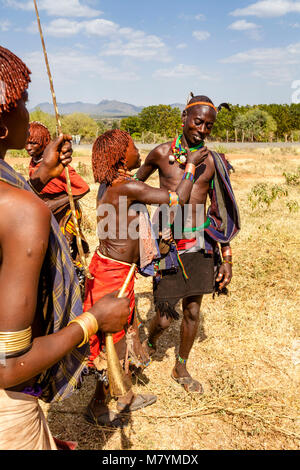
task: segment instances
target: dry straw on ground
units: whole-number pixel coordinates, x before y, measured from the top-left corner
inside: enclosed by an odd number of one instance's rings
[[[94,376],[88,376],[80,390],[64,402],[48,407],[48,418],[52,432],[59,438],[79,441],[79,449],[182,449],[299,449],[300,429],[299,425],[300,345],[299,302],[299,251],[300,210],[289,211],[288,204],[290,200],[299,201],[300,186],[288,186],[288,194],[272,202],[269,207],[262,205],[252,210],[247,197],[254,185],[264,182],[286,186],[283,172],[295,173],[300,164],[299,152],[283,155],[278,152],[261,151],[246,155],[242,153],[227,155],[235,169],[231,179],[239,203],[242,220],[242,230],[232,244],[234,255],[234,277],[231,284],[229,297],[205,297],[202,307],[202,321],[188,364],[191,374],[202,382],[205,392],[203,396],[185,393],[170,377],[178,344],[180,322],[174,323],[161,339],[152,363],[143,373],[133,387],[137,393],[152,392],[158,396],[157,404],[128,415],[128,426],[122,430],[111,430],[91,425],[84,420],[83,414],[95,387]],[[93,250],[97,243],[95,233],[95,202],[97,187],[93,182],[89,157],[74,158],[74,167],[78,165],[91,187],[91,192],[81,203],[85,214],[85,232]],[[151,279],[139,277],[136,284],[136,297],[139,317],[142,322],[141,335],[144,339],[154,310],[151,292]],[[157,176],[152,176],[149,184],[158,185]],[[23,159],[21,171],[25,169],[26,164]]]

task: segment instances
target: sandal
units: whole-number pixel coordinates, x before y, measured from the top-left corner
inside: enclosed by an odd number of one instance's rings
[[[155,395],[151,394],[139,394],[135,396],[130,404],[126,404],[120,403],[118,402],[117,406],[117,410],[122,413],[123,412],[131,412],[148,406],[151,405],[157,401],[157,397]]]
[[[181,385],[182,385],[186,392],[195,392],[201,394],[205,393],[204,392],[202,385],[197,381],[190,376],[182,377],[175,377],[172,371],[171,377],[174,381]]]
[[[90,423],[95,425],[108,427],[119,428],[123,427],[123,424],[121,420],[116,413],[108,409],[106,412],[98,416],[96,416],[90,406],[88,406],[84,415],[85,419]]]

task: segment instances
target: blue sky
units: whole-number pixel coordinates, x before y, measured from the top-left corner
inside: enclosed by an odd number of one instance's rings
[[[39,9],[58,101],[63,102],[81,101],[95,103],[105,99],[114,99],[138,105],[185,103],[189,92],[208,95],[217,104],[225,101],[235,104],[276,103],[291,103],[294,83],[300,80],[300,1],[276,0],[253,1],[249,0],[150,0],[38,0]],[[22,58],[32,71],[32,83],[29,91],[31,108],[38,103],[51,100],[47,78],[32,0],[0,0],[0,44],[8,48]]]

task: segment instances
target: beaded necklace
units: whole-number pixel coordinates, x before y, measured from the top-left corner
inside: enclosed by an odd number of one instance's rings
[[[187,159],[186,160],[187,151],[182,145],[181,141],[182,139],[182,134],[173,140],[173,141],[171,145],[172,150],[172,154],[169,157],[169,159],[170,163],[174,163],[176,161],[180,164],[185,164]],[[194,147],[190,148],[189,147],[190,152],[194,152],[203,147],[204,146],[204,142],[203,141],[198,145]]]

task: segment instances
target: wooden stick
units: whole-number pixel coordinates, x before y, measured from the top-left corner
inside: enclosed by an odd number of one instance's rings
[[[76,233],[76,238],[77,244],[80,260],[84,268],[86,276],[90,279],[93,279],[89,271],[85,255],[84,254],[79,228],[75,205],[73,197],[69,171],[68,167],[65,167],[66,180],[67,184],[67,189],[72,216],[75,229]],[[38,26],[40,34],[45,60],[50,86],[56,119],[57,135],[62,134],[62,128],[60,116],[58,110],[57,102],[55,93],[54,88],[52,76],[49,63],[43,34],[36,0],[33,0],[35,8]]]
[[[125,376],[122,368],[120,362],[119,358],[116,352],[113,340],[112,334],[106,334],[106,342],[107,364],[108,376],[109,380],[110,392],[112,397],[118,397],[125,396],[132,387],[131,381]],[[134,275],[136,268],[136,264],[132,264],[127,276],[119,293],[118,298],[124,297],[126,291],[129,283]]]

